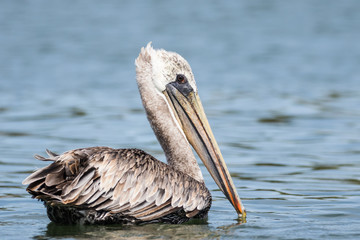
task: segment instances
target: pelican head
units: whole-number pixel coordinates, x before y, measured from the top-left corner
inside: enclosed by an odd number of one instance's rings
[[[187,61],[177,53],[166,51],[162,49],[158,50],[152,48],[151,42],[144,48],[142,48],[139,56],[136,61],[137,80],[143,103],[147,113],[150,122],[155,133],[163,147],[166,153],[165,145],[169,145],[172,137],[159,137],[160,122],[164,121],[162,128],[165,129],[169,126],[164,119],[169,112],[175,129],[170,130],[181,134],[187,143],[190,143],[221,190],[236,210],[239,216],[244,220],[246,217],[246,212],[237,193],[236,189],[204,112],[202,104],[199,97],[195,81],[191,68]],[[174,148],[181,148],[187,146],[178,146],[180,142],[174,142]],[[166,109],[159,113],[160,109]],[[175,158],[178,156],[168,157],[169,158]],[[155,115],[157,115],[156,121],[154,119]]]

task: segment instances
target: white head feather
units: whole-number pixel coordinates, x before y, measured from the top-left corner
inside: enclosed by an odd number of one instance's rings
[[[147,71],[151,70],[151,80],[157,90],[160,92],[164,91],[168,83],[175,81],[177,74],[181,74],[185,75],[189,83],[195,92],[197,91],[195,80],[190,66],[186,60],[181,56],[174,52],[166,51],[163,49],[153,49],[150,41],[145,48],[142,48],[138,58],[136,59],[135,63],[137,70],[139,69],[147,69]],[[144,68],[144,65],[148,67]]]

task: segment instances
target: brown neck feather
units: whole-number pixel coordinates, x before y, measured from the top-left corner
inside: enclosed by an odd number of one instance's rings
[[[175,121],[176,121],[172,116],[169,108],[164,97],[162,97],[162,93],[158,92],[153,84],[151,77],[151,73],[152,67],[150,61],[139,62],[139,58],[137,61],[137,81],[143,104],[146,111],[147,117],[154,132],[165,153],[168,164],[172,166],[176,169],[191,176],[193,178],[200,182],[204,182],[203,177],[198,164],[190,146],[181,129],[180,130]]]

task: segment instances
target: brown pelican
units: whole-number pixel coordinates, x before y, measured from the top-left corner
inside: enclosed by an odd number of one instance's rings
[[[177,53],[153,49],[150,42],[140,53],[135,62],[138,87],[147,116],[153,130],[165,153],[168,164],[163,163],[141,150],[135,149],[114,149],[106,147],[95,147],[72,150],[59,155],[47,150],[49,157],[34,156],[40,160],[53,162],[49,165],[36,171],[24,180],[22,184],[29,184],[27,190],[35,198],[44,201],[49,219],[58,223],[150,223],[154,222],[175,223],[182,223],[194,218],[205,218],[210,208],[212,199],[209,191],[206,187],[201,171],[190,146],[192,146],[221,190],[236,210],[238,215],[244,220],[246,215],[245,210],[238,195],[209,124],[200,101],[192,70],[186,60]]]

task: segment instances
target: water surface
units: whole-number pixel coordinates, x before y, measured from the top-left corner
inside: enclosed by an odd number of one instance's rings
[[[177,7],[166,1],[147,1],[143,3],[124,1],[88,2],[90,1],[39,1],[1,1],[0,6],[0,231],[4,239],[63,239],[111,238],[118,239],[166,239],[171,237],[221,239],[354,239],[360,235],[360,47],[358,40],[360,36],[360,2],[354,1],[182,1]],[[181,225],[111,226],[61,226],[50,223],[42,204],[30,198],[21,182],[32,171],[48,164],[31,158],[35,153],[43,154],[46,148],[60,153],[70,149],[100,145],[117,148],[132,147],[141,148],[164,161],[162,151],[148,124],[141,103],[135,81],[134,61],[141,47],[152,40],[155,47],[180,52],[190,63],[194,72],[203,104],[213,130],[248,213],[247,224],[238,224],[235,212],[201,164],[206,182],[213,195],[214,201],[207,221]]]

